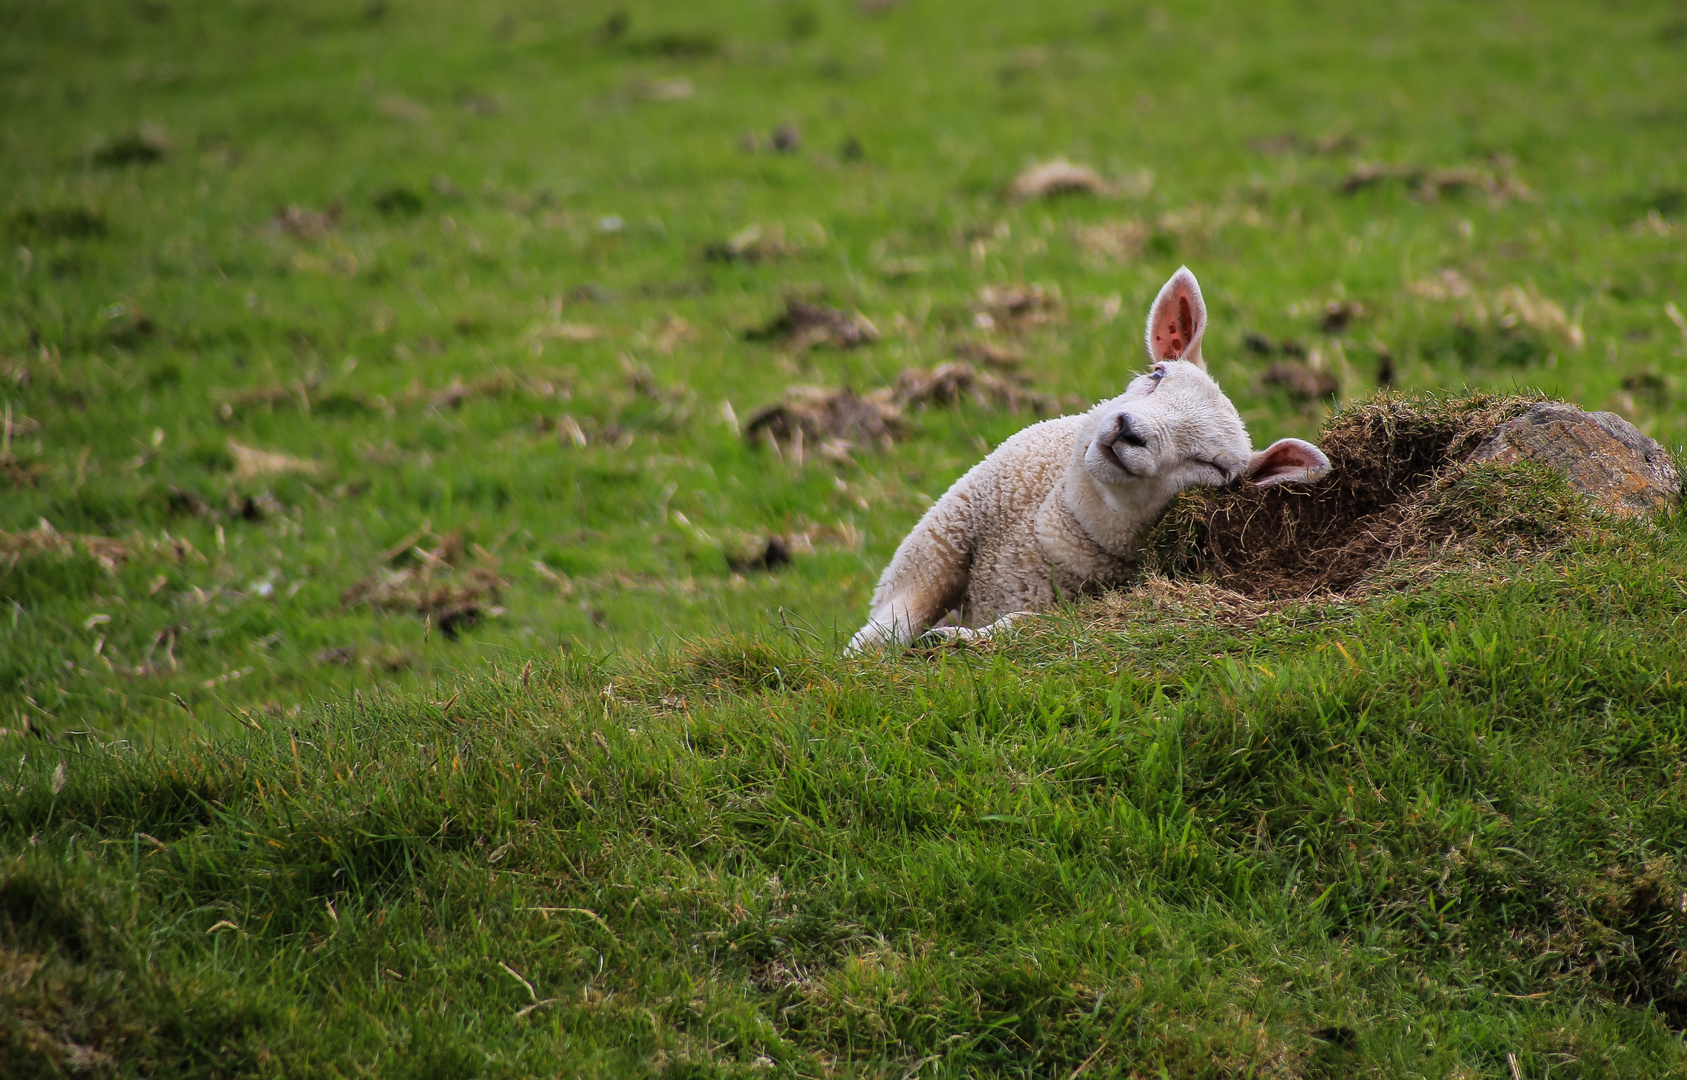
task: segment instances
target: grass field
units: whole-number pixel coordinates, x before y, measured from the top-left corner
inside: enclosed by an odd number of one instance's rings
[[[724,1],[716,4],[0,2],[0,726],[19,757],[0,800],[1,1071],[33,1075],[1661,1076],[1687,1074],[1687,852],[1684,519],[1627,528],[1545,558],[1480,560],[1391,594],[1229,610],[1188,591],[1067,611],[1001,648],[841,660],[880,567],[927,502],[1034,412],[985,400],[906,405],[898,439],[806,448],[748,437],[751,417],[803,384],[870,392],[959,357],[1065,409],[1114,393],[1138,366],[1145,305],[1179,262],[1200,275],[1213,318],[1205,353],[1256,440],[1315,435],[1330,410],[1377,390],[1534,389],[1623,414],[1673,449],[1686,440],[1687,8],[1678,3],[1301,5]],[[774,324],[793,301],[825,303],[872,325],[857,348],[790,340]],[[1104,190],[1044,199],[1009,196],[1022,168],[1058,156],[1094,167]]]

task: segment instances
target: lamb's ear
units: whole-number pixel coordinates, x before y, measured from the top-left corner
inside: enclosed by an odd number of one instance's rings
[[[1181,267],[1161,289],[1152,306],[1147,323],[1145,340],[1151,363],[1172,360],[1183,360],[1204,368],[1200,345],[1207,322],[1206,310],[1197,280],[1188,267]]]
[[[1316,446],[1300,439],[1285,438],[1252,455],[1244,476],[1249,482],[1262,486],[1294,482],[1309,482],[1320,478],[1329,473],[1331,466],[1327,456]]]

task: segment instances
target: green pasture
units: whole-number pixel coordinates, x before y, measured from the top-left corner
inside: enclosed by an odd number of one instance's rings
[[[1034,414],[972,402],[909,408],[902,439],[796,452],[745,436],[751,417],[798,385],[870,391],[956,358],[1013,357],[1030,390],[1073,408],[1115,393],[1140,365],[1145,306],[1179,263],[1199,275],[1212,317],[1204,354],[1262,446],[1379,390],[1533,389],[1624,415],[1673,450],[1687,440],[1687,8],[1679,3],[1194,4],[749,0],[702,4],[0,0],[0,956],[0,1074],[196,1076],[1260,1076],[1631,1077],[1687,1074],[1687,873],[1683,869],[1687,528],[1677,516],[1529,562],[1482,561],[1362,602],[1317,597],[1245,618],[1147,605],[1067,610],[999,648],[840,659],[893,547],[933,497]],[[860,313],[876,341],[807,348],[763,332],[793,300]],[[1026,166],[1058,157],[1095,169],[1101,191],[1017,200],[1008,188]],[[792,559],[758,565],[771,536]]]

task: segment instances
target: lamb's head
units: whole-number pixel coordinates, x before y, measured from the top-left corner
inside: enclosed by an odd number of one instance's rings
[[[1151,308],[1145,338],[1152,367],[1130,383],[1123,395],[1094,407],[1075,448],[1075,462],[1110,507],[1137,519],[1158,514],[1181,489],[1193,486],[1219,486],[1243,479],[1263,485],[1317,479],[1329,471],[1329,461],[1313,444],[1287,438],[1256,454],[1238,410],[1206,371],[1200,347],[1208,319],[1197,281],[1188,268],[1181,268],[1163,287]]]

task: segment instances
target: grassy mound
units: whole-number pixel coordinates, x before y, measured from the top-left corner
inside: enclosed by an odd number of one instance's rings
[[[1165,578],[978,651],[936,650],[862,663],[794,634],[701,641],[662,659],[570,659],[465,675],[423,697],[359,695],[219,741],[166,747],[33,742],[1,801],[0,960],[10,1020],[8,1075],[179,1075],[663,1076],[1170,1076],[1500,1075],[1659,1076],[1687,1069],[1677,1029],[1687,1021],[1687,814],[1679,764],[1687,750],[1687,685],[1679,685],[1687,522],[1673,517],[1650,529],[1619,523],[1606,543],[1571,542],[1576,558],[1443,575],[1405,594],[1279,602]]]
[[[1146,542],[1148,568],[1173,576],[1199,578],[1253,597],[1290,597],[1353,589],[1400,559],[1427,556],[1455,545],[1494,554],[1519,553],[1586,537],[1596,526],[1596,517],[1558,471],[1530,464],[1470,464],[1465,460],[1497,426],[1524,413],[1541,398],[1477,393],[1453,397],[1380,395],[1333,416],[1318,441],[1333,465],[1331,476],[1316,484],[1191,490],[1181,494]]]

